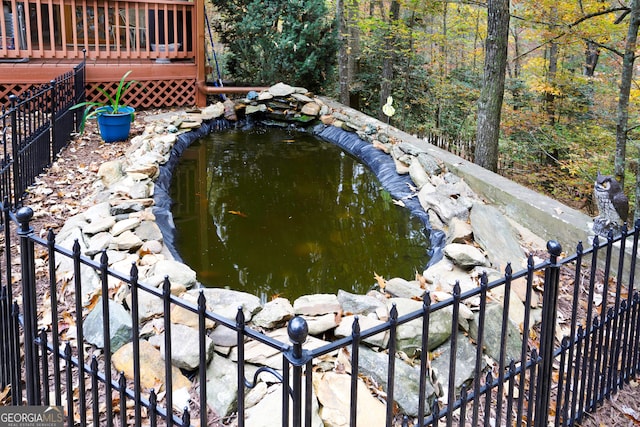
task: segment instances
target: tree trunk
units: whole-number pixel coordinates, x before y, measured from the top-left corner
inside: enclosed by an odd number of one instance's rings
[[[584,90],[584,94],[588,110],[583,114],[584,120],[592,120],[594,117],[594,89],[592,76],[594,78],[595,69],[599,60],[600,50],[598,46],[593,41],[587,41],[585,47],[585,62],[583,70],[583,75],[588,77],[587,85]]]
[[[441,78],[444,79],[448,74],[448,10],[448,2],[444,0],[443,5],[442,30],[442,40],[440,44],[441,48]]]
[[[473,52],[473,58],[472,69],[474,73],[477,71],[477,55],[476,55],[479,39],[480,41],[480,13],[478,10],[475,17],[475,29],[474,33]]]
[[[600,53],[599,49],[595,43],[591,41],[587,41],[585,51],[585,58],[584,75],[588,77],[593,77],[599,58]]]
[[[406,64],[404,67],[404,79],[403,98],[400,106],[405,106],[409,104],[410,100],[411,86],[411,73],[413,65],[413,55],[406,55]],[[408,33],[407,37],[408,41],[408,52],[414,52],[414,43],[413,28],[415,21],[415,11],[413,11],[409,20],[407,29]],[[403,121],[403,128],[407,128],[407,121],[408,115],[403,110],[402,115]]]
[[[501,109],[503,101],[507,55],[509,22],[510,18],[509,9],[509,0],[488,0],[487,33],[483,83],[478,104],[477,135],[477,142],[475,152],[475,163],[492,171],[497,171],[498,157],[498,145],[500,129]]]
[[[640,203],[637,201],[640,201],[640,147],[637,147],[637,155],[635,167],[635,206],[634,210],[633,219],[629,224],[629,228],[633,228],[636,221],[640,219]]]
[[[358,62],[360,54],[360,31],[357,21],[359,17],[359,0],[351,0],[350,5],[347,9],[347,25],[349,41],[347,54],[348,62],[347,74],[350,85],[354,82],[359,71]],[[353,96],[348,105],[358,109],[360,103],[357,97]],[[350,87],[350,97],[352,96]]]
[[[338,55],[338,69],[339,91],[339,101],[344,105],[349,106],[349,88],[350,84],[349,80],[348,63],[348,42],[345,13],[344,0],[336,0],[336,16],[338,39],[339,46]]]
[[[381,75],[379,99],[378,118],[382,121],[387,121],[388,119],[382,111],[382,106],[387,103],[387,99],[391,94],[391,89],[394,76],[393,69],[396,57],[394,30],[395,21],[399,15],[400,5],[397,0],[393,0],[390,5],[389,18],[387,26],[387,34]]]
[[[628,117],[629,100],[634,68],[635,52],[638,30],[640,26],[640,0],[631,0],[631,7],[630,20],[625,45],[625,50],[623,60],[618,103],[617,108],[616,133],[616,148],[614,164],[614,175],[624,188],[624,183],[626,148]]]
[[[555,86],[555,80],[557,72],[558,56],[558,44],[554,41],[549,42],[548,55],[548,59],[547,86],[548,88],[545,93],[545,108],[547,115],[547,120],[549,125],[554,125],[556,121],[555,95],[551,89]]]
[[[516,23],[516,27],[511,30],[514,52],[513,67],[509,77],[516,83],[512,85],[513,110],[515,111],[519,110],[522,105],[522,87],[520,83],[520,79],[522,67],[520,57],[520,46],[519,29]]]
[[[440,49],[440,57],[438,67],[439,77],[438,75],[440,87],[444,87],[447,78],[448,72],[447,34],[448,28],[448,5],[447,1],[444,1],[442,7],[443,7],[442,18],[441,42],[436,44],[436,49]],[[442,114],[443,114],[443,105],[444,101],[442,96],[437,97],[437,104],[435,109],[436,113],[435,120],[437,130],[441,127],[443,120]]]

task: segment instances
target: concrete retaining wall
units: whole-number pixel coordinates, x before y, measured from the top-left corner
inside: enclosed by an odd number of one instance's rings
[[[420,139],[327,98],[321,99],[333,109],[349,117],[351,122],[363,126],[369,124],[377,127],[395,139],[411,144],[422,149],[443,162],[451,172],[464,179],[471,188],[488,202],[498,208],[508,217],[527,228],[546,241],[557,240],[566,254],[575,254],[578,243],[582,242],[585,248],[591,247],[594,234],[592,230],[592,218],[551,198],[536,192],[424,141]],[[628,249],[625,261],[625,278],[632,258]],[[618,251],[614,251],[613,257],[614,267],[618,265]],[[636,264],[636,277],[640,277],[640,259]],[[630,238],[626,248],[630,247],[632,243]]]

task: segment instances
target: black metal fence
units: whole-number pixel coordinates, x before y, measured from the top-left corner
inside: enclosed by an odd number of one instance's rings
[[[552,240],[548,244],[548,259],[537,263],[532,255],[525,270],[513,273],[508,265],[502,278],[490,282],[484,273],[477,288],[461,293],[457,283],[450,298],[437,299],[427,291],[419,310],[401,314],[392,303],[388,320],[362,331],[359,324],[364,312],[355,318],[350,335],[310,348],[308,322],[301,316],[294,316],[287,324],[288,343],[250,326],[241,305],[234,320],[209,310],[202,290],[196,304],[172,295],[168,277],[160,288],[139,281],[136,262],[128,275],[110,269],[106,251],[94,260],[82,255],[77,240],[72,251],[59,246],[52,232],[44,239],[36,235],[30,224],[33,211],[24,206],[14,214],[7,203],[4,210],[6,224],[17,223],[21,271],[13,271],[10,225],[4,228],[4,280],[0,294],[0,386],[10,388],[12,404],[64,406],[68,425],[190,425],[193,417],[200,426],[230,422],[243,427],[248,409],[245,397],[260,382],[281,384],[280,408],[273,408],[266,425],[315,426],[317,384],[324,371],[335,371],[348,385],[345,420],[353,427],[363,415],[359,407],[363,394],[373,394],[385,407],[378,425],[533,425],[574,425],[637,375],[640,369],[640,296],[634,285],[640,222],[630,232],[625,227],[621,238],[596,239],[586,251],[580,242],[574,255],[562,258],[562,248]],[[144,386],[140,355],[146,339],[139,307],[141,299],[157,299],[165,316],[153,327],[165,330],[160,348],[165,361],[172,360],[172,332],[176,307],[193,315],[198,336],[199,367],[186,373],[193,385],[190,405],[177,409],[173,367],[166,361],[163,380],[154,387]],[[132,370],[125,373],[113,369],[111,341],[105,338],[102,350],[84,342],[86,309],[80,301],[83,283],[82,269],[94,270],[100,279],[101,295],[110,295],[113,281],[126,284],[126,302],[132,318]],[[231,414],[214,414],[207,409],[208,363],[210,356],[206,342],[214,329],[230,332],[234,343],[215,349],[226,355],[232,346],[235,356],[228,388],[234,389],[236,405]],[[524,284],[524,315],[516,330],[520,338],[516,350],[510,349],[510,298],[504,298],[499,306],[498,325],[489,322],[496,291],[511,296],[516,283]],[[247,349],[256,344],[281,356],[280,367],[253,366],[244,361]],[[434,318],[444,313],[450,320],[449,337],[443,345],[433,350]],[[416,379],[416,389],[401,398],[412,401],[417,409],[411,413],[401,401],[399,380],[404,376]],[[407,325],[417,326],[418,338],[414,353],[398,346]],[[374,349],[380,370],[377,377],[363,364],[365,353]],[[108,298],[102,299],[103,337],[110,337],[110,314]],[[56,266],[62,259],[73,263],[73,277],[56,277]],[[472,361],[461,362],[461,340],[472,342]],[[536,321],[534,298],[542,292],[541,317]],[[370,339],[388,333],[387,345],[370,345]],[[436,379],[434,364],[439,357],[446,368]],[[458,379],[463,369],[471,370],[471,375]],[[490,358],[488,347],[498,345]],[[470,317],[464,306],[474,308]]]
[[[84,61],[72,70],[57,77],[46,84],[33,87],[19,96],[10,95],[8,108],[3,106],[0,115],[2,150],[0,162],[0,196],[3,201],[6,197],[13,206],[20,206],[26,190],[34,181],[37,176],[50,166],[54,158],[70,140],[70,136],[79,122],[82,112],[78,110],[70,110],[71,106],[85,99],[85,63]]]

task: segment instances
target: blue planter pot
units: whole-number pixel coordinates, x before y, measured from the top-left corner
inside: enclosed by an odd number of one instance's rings
[[[101,110],[97,116],[97,121],[102,139],[107,143],[127,140],[130,132],[131,123],[133,120],[133,115],[135,111],[133,107],[126,106],[118,108],[118,113],[112,113],[111,107],[102,107]]]

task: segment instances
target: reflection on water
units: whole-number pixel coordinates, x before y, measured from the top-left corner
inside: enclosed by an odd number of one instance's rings
[[[256,129],[251,131],[228,131],[211,134],[186,150],[175,172],[171,188],[174,205],[172,210],[178,234],[176,245],[184,261],[198,272],[198,280],[206,286],[230,288],[256,294],[266,299],[279,295],[293,300],[301,295],[316,293],[337,293],[338,289],[364,294],[375,283],[374,272],[388,279],[396,276],[411,279],[426,266],[429,242],[420,221],[410,219],[408,211],[395,205],[371,172],[336,146],[308,135],[273,129]]]

